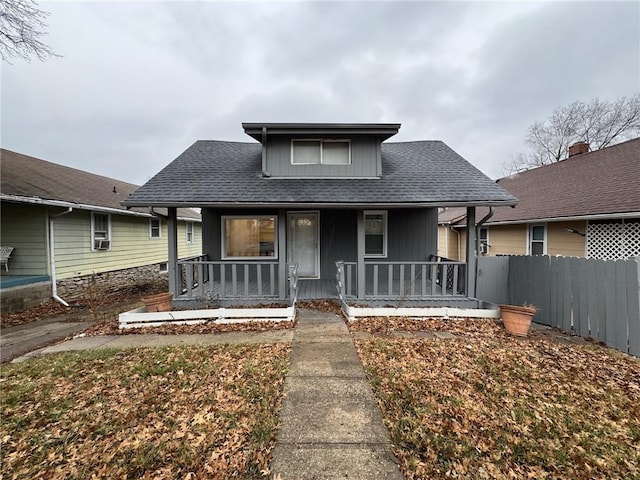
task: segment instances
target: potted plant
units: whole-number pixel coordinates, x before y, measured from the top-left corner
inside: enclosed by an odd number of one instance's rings
[[[142,300],[145,305],[148,312],[157,312],[170,311],[172,306],[172,301],[173,293],[168,292],[161,293],[142,298]]]
[[[500,314],[504,324],[505,329],[510,333],[517,336],[527,336],[529,331],[532,320],[538,309],[533,305],[525,304],[523,305],[500,305]]]

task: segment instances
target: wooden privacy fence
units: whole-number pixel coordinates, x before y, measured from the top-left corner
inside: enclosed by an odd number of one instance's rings
[[[537,256],[510,256],[508,270],[508,303],[513,304],[531,303],[537,306],[536,322],[598,340],[613,348],[640,357],[640,269],[638,259],[620,260],[603,260],[580,258]]]

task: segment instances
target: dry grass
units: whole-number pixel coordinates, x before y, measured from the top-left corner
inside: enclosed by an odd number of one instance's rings
[[[61,354],[3,367],[0,379],[2,478],[35,479],[89,478],[261,478],[270,461],[270,453],[274,443],[290,346],[286,344],[241,346],[175,347],[159,349],[111,350]]]
[[[558,343],[544,338],[521,340],[506,335],[500,325],[490,321],[429,321],[421,323],[423,331],[450,330],[461,337],[452,340],[394,338],[384,334],[397,330],[418,330],[421,324],[405,324],[401,321],[387,322],[379,320],[360,322],[355,329],[377,333],[371,340],[356,340],[358,350],[381,407],[405,476],[410,479],[478,478],[505,479],[535,478],[600,479],[640,479],[640,362],[595,345]]]

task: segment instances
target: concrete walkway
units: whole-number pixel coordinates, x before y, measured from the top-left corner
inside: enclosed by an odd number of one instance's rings
[[[104,349],[114,348],[119,349],[145,347],[162,347],[172,345],[212,345],[228,343],[232,344],[273,343],[290,342],[293,336],[292,329],[260,332],[231,332],[225,333],[168,335],[150,334],[112,335],[89,336],[74,338],[65,342],[35,350],[14,359],[12,363],[18,363],[29,359],[54,353],[79,350]]]
[[[285,397],[281,412],[281,424],[271,466],[271,475],[282,480],[303,479],[403,479],[391,450],[390,440],[378,406],[374,398],[346,325],[340,317],[328,313],[299,309],[298,324],[294,331],[290,370],[285,383]]]

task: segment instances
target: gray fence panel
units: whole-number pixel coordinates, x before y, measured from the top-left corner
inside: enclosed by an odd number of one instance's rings
[[[607,345],[611,346],[615,345],[615,320],[617,316],[616,294],[615,289],[616,274],[615,263],[611,261],[605,261],[604,294],[605,292],[605,321],[607,325],[604,339],[602,339]]]
[[[636,356],[640,356],[640,258],[637,257],[634,262],[628,262],[630,265],[627,271],[628,293],[628,323],[629,353]]]
[[[563,291],[563,302],[559,311],[560,321],[558,328],[567,331],[572,331],[572,279],[570,265],[564,258],[559,264],[559,271],[561,282],[559,286]]]
[[[476,297],[484,301],[496,304],[503,304],[508,303],[508,291],[509,257],[504,256],[498,257],[478,257],[478,279],[476,285]]]
[[[558,267],[557,265],[558,261],[557,257],[549,257],[549,323],[546,325],[556,327],[558,322],[558,304],[561,291],[558,287],[558,275],[557,271]]]
[[[598,330],[599,326],[598,307],[597,282],[593,281],[587,281],[586,289],[587,299],[588,318],[590,331],[590,336],[596,340],[598,337]],[[585,279],[589,279],[589,280],[598,278],[596,268],[596,260],[592,259],[587,259],[585,262]]]
[[[628,352],[628,334],[627,311],[627,296],[626,273],[626,267],[628,262],[624,261],[615,261],[616,276],[615,287],[616,294],[615,301],[617,309],[617,314],[614,320],[615,324],[614,344],[611,346],[624,352]]]
[[[574,326],[576,333],[583,337],[590,337],[588,302],[587,299],[588,294],[587,287],[587,275],[586,262],[580,258],[571,258],[571,264],[576,273],[575,277],[577,285],[577,298],[574,298],[574,302],[578,308],[574,308]]]
[[[596,289],[597,299],[597,337],[593,337],[598,340],[606,343],[607,333],[606,310],[606,291],[601,282],[606,282],[606,263],[602,261],[596,261],[596,278],[601,280],[593,283],[597,285]]]

